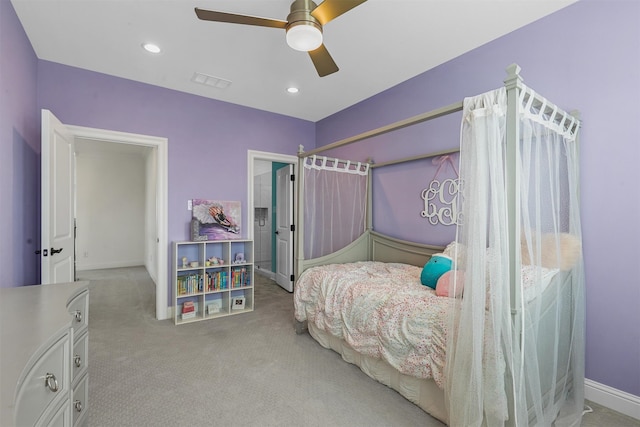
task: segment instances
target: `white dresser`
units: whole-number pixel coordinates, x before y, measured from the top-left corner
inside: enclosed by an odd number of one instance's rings
[[[88,399],[88,333],[89,297],[88,282],[74,282],[63,284],[27,286],[23,287],[0,289],[0,426],[64,426],[73,427],[85,424],[87,419]]]

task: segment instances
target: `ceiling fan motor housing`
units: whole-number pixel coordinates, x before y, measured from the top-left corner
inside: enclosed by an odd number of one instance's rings
[[[312,0],[296,0],[291,4],[290,13],[287,18],[287,24],[285,28],[287,32],[287,41],[294,49],[306,51],[316,49],[322,42],[322,26],[318,20],[309,13],[318,6]],[[309,40],[309,42],[318,45],[311,49],[306,46],[301,45],[297,48],[294,42],[289,41],[294,32],[301,32],[305,30],[308,33],[317,35],[308,37],[316,37],[313,41]],[[311,29],[302,26],[311,27],[315,30],[308,31]]]

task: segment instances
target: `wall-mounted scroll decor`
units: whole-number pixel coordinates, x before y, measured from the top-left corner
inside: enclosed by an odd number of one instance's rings
[[[424,202],[424,210],[420,212],[422,217],[427,219],[433,225],[441,224],[444,225],[454,225],[459,223],[460,217],[460,213],[458,210],[457,199],[460,188],[460,182],[457,170],[450,154],[436,157],[432,160],[433,164],[438,166],[435,174],[429,186],[422,191],[421,196]],[[437,179],[440,172],[449,163],[456,175],[456,178],[448,178],[441,181]]]

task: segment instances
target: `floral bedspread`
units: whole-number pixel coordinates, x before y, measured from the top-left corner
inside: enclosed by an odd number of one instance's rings
[[[443,389],[446,352],[448,310],[456,303],[455,299],[438,297],[433,289],[420,284],[421,268],[399,263],[360,262],[348,264],[335,264],[311,268],[303,273],[297,283],[294,295],[295,316],[298,321],[307,321],[336,337],[343,339],[355,350],[364,355],[382,359],[402,373],[419,378],[432,379]]]

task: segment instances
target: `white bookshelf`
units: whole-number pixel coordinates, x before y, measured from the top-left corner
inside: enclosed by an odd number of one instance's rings
[[[222,240],[177,242],[173,242],[173,268],[174,320],[176,325],[249,312],[254,310],[254,285],[253,240]],[[183,307],[186,302],[193,302],[195,315],[191,317],[183,316]]]

